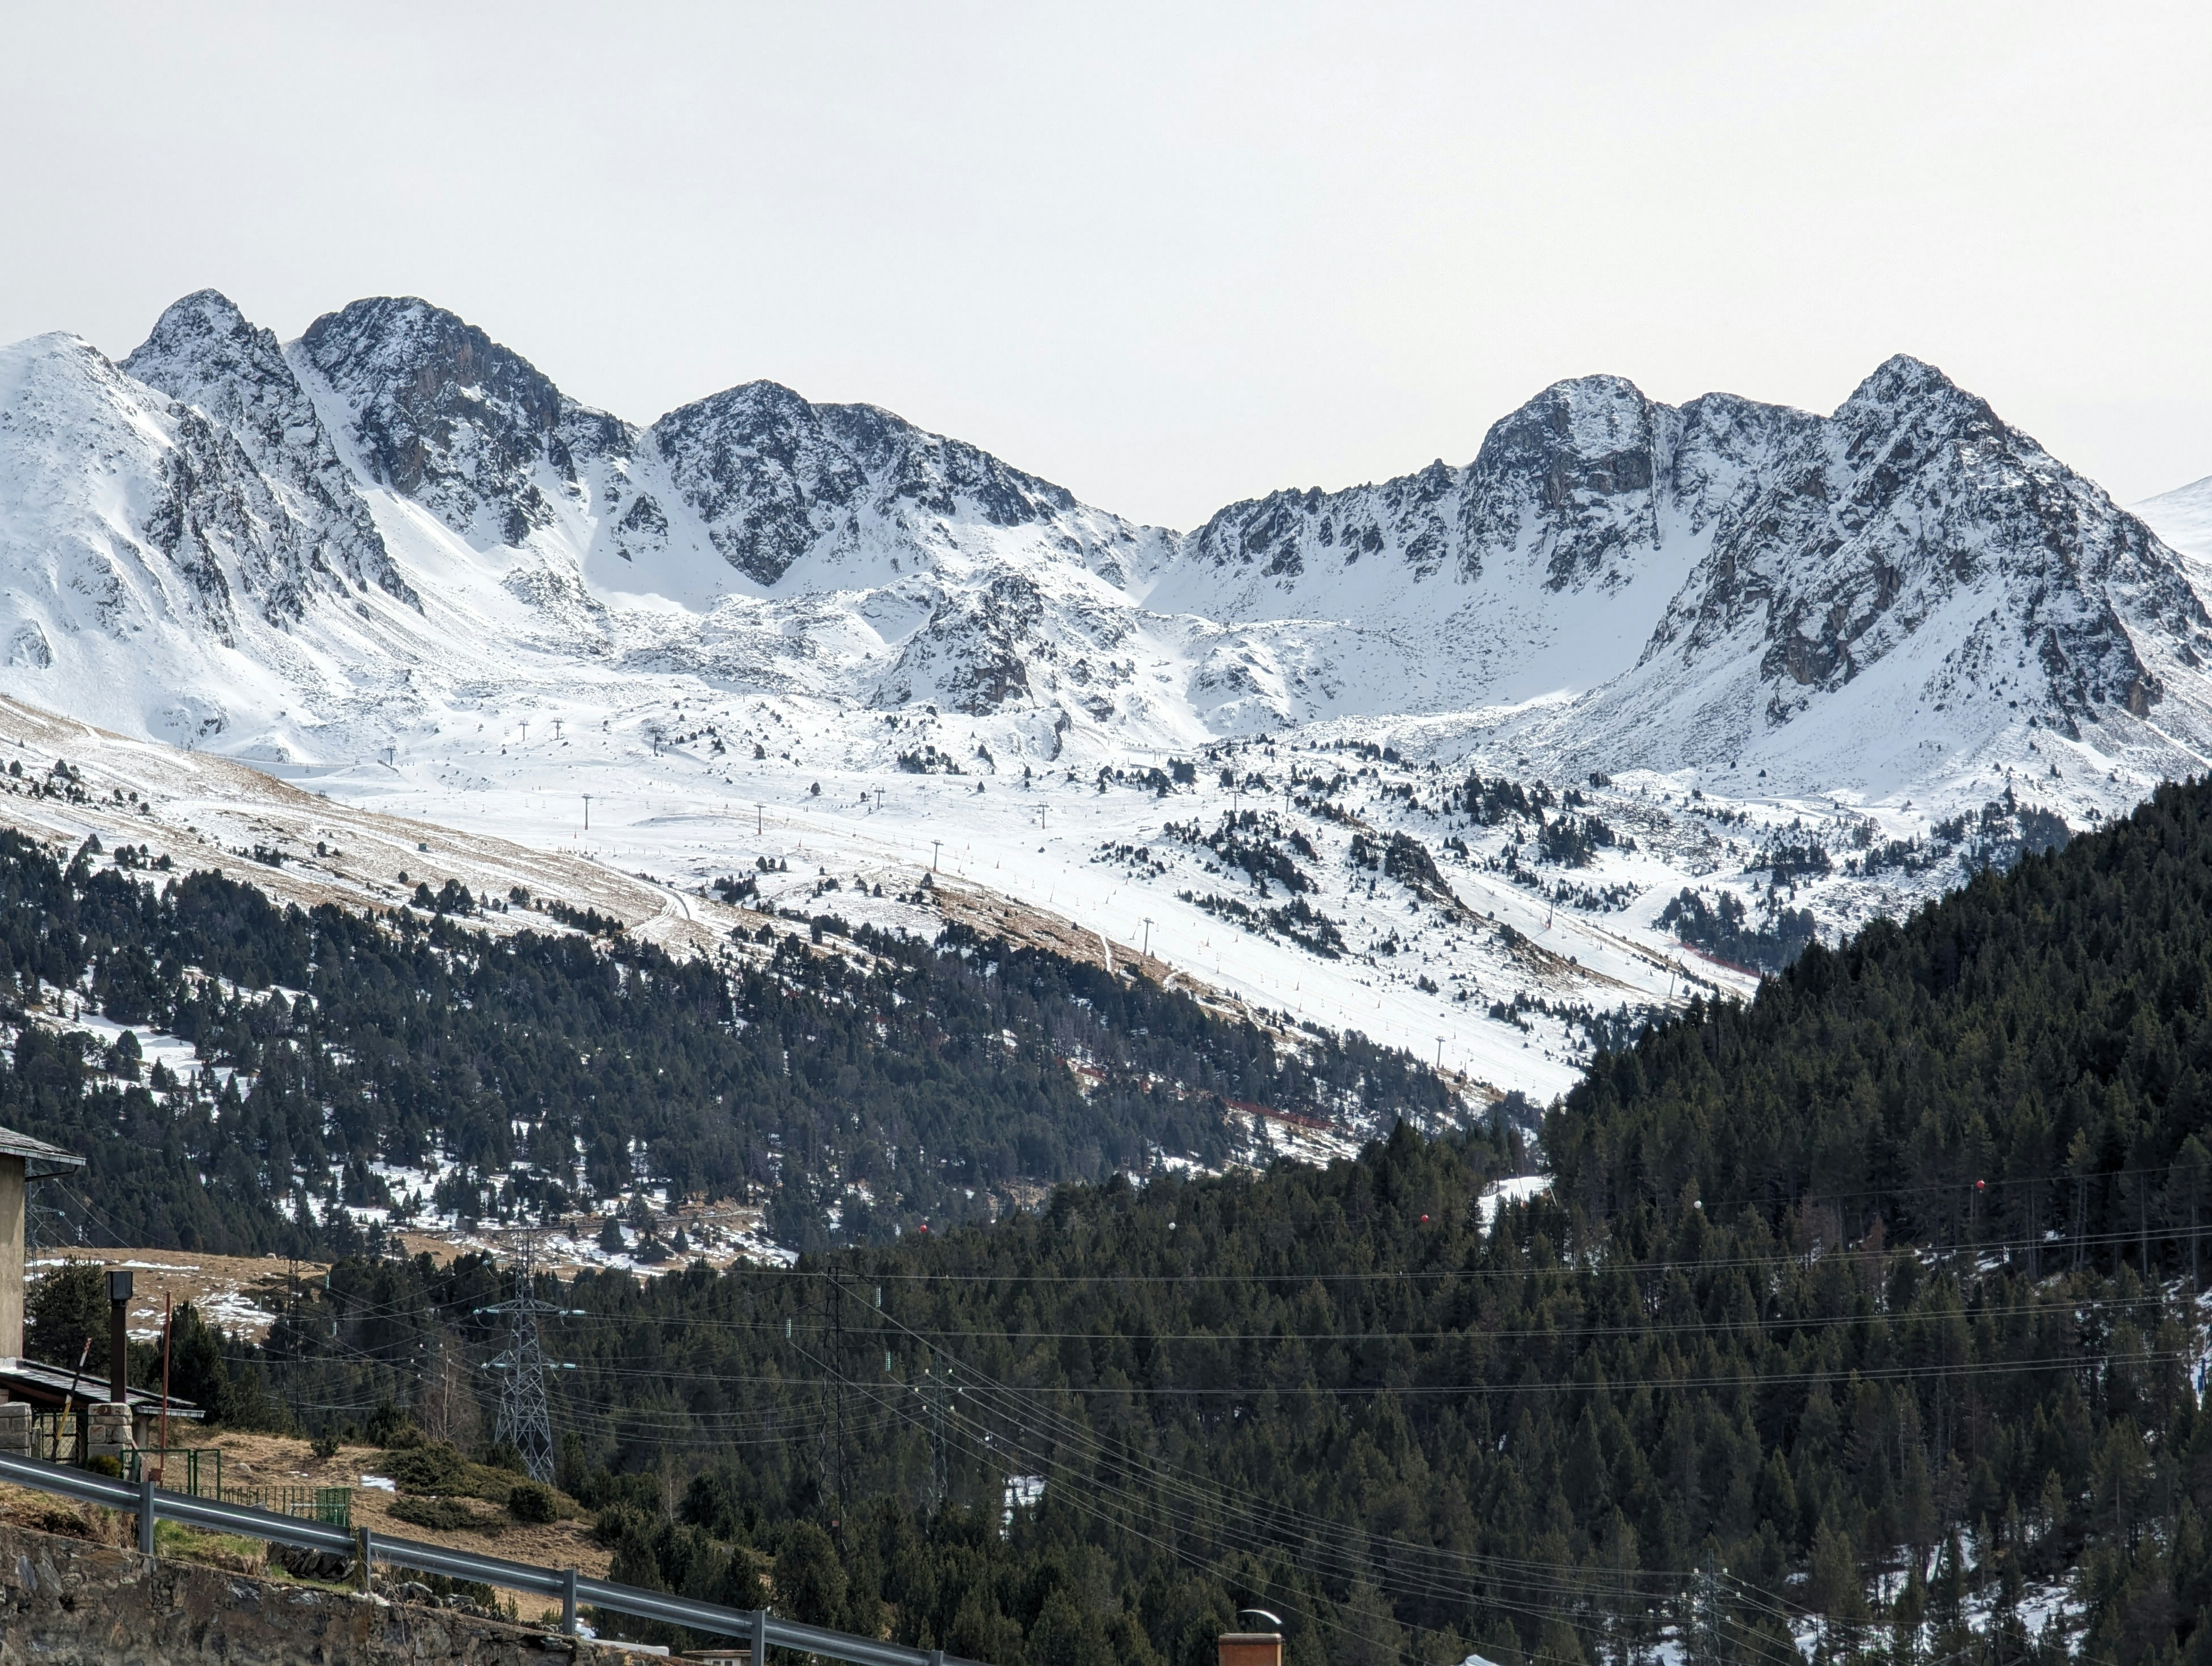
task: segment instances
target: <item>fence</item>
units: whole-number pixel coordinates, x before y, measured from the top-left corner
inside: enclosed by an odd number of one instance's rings
[[[223,1498],[222,1470],[223,1454],[221,1448],[142,1448],[131,1450],[123,1458],[123,1479],[133,1485],[139,1483],[143,1468],[150,1467],[164,1489],[184,1492],[196,1497]]]
[[[136,1487],[151,1473],[163,1490],[258,1509],[284,1517],[310,1520],[345,1530],[350,1530],[352,1488],[329,1486],[224,1485],[221,1448],[146,1449],[131,1450],[122,1459],[122,1480]]]
[[[348,1531],[320,1522],[157,1487],[149,1474],[134,1484],[32,1458],[0,1454],[0,1481],[137,1515],[139,1553],[153,1556],[157,1520],[352,1556],[365,1589],[374,1562],[542,1596],[562,1603],[562,1631],[575,1633],[580,1606],[672,1625],[698,1634],[733,1639],[750,1645],[751,1666],[767,1666],[769,1649],[776,1648],[842,1662],[848,1666],[976,1666],[939,1650],[924,1651],[775,1618],[766,1609],[745,1611],[585,1577],[575,1569],[553,1570],[434,1545],[376,1535],[364,1525]]]

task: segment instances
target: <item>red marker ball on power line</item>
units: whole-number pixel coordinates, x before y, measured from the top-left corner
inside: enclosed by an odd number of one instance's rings
[[[1430,1216],[1425,1213],[1419,1217],[1421,1224],[1427,1224],[1430,1219]]]

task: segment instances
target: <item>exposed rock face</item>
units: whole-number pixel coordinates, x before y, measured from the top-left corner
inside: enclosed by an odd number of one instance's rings
[[[1364,562],[1394,578],[1399,568],[1418,581],[1444,572],[1473,581],[1499,560],[1516,554],[1533,569],[1536,582],[1555,592],[1620,584],[1635,576],[1634,562],[1672,536],[1701,532],[1747,474],[1794,435],[1818,423],[1803,412],[1711,394],[1679,410],[1651,402],[1624,378],[1595,375],[1556,384],[1491,427],[1473,464],[1456,468],[1438,461],[1408,477],[1334,493],[1280,493],[1223,509],[1189,538],[1185,557],[1225,569],[1254,568],[1273,577]]]
[[[746,384],[672,411],[653,425],[651,435],[676,489],[698,515],[715,548],[738,569],[763,585],[773,585],[810,553],[848,556],[870,545],[893,555],[964,543],[965,528],[1036,529],[1053,552],[1082,562],[1132,544],[1135,530],[1111,517],[1085,510],[1065,489],[1016,470],[977,447],[927,432],[886,411],[867,405],[816,405],[773,381]]]
[[[357,587],[371,584],[410,601],[413,595],[394,566],[371,513],[272,332],[252,326],[225,296],[205,289],[179,301],[165,311],[148,338],[120,367],[128,375],[203,413],[187,448],[209,456],[218,433],[231,440],[283,508],[293,533],[285,563],[267,575],[264,604],[273,619],[300,617],[309,589],[343,580]],[[181,519],[191,489],[183,488],[174,514]]]
[[[1874,727],[1912,721],[1937,733],[1972,722],[2030,723],[2076,734],[2084,723],[2148,717],[2178,674],[2190,679],[2212,647],[2212,620],[2175,556],[2137,520],[1928,365],[1901,356],[1881,366],[1829,420],[1799,429],[1722,507],[1711,546],[1661,619],[1634,672],[1578,708],[1577,721],[1616,736],[1615,757],[1626,761],[1629,729],[1667,736],[1666,745],[1638,752],[1709,763],[1808,721],[1808,743],[1837,723],[1862,742]],[[1887,672],[1866,696],[1856,686],[1880,668]]]
[[[313,322],[301,338],[301,350],[351,413],[351,441],[374,478],[425,506],[462,536],[514,545],[555,523],[555,496],[582,508],[586,492],[580,465],[595,458],[628,456],[634,436],[627,423],[570,400],[526,360],[448,312],[412,297],[361,300]]]
[[[36,611],[9,626],[17,662],[40,665],[39,640],[52,641],[85,629],[125,639],[171,620],[224,645],[234,641],[241,604],[277,626],[297,621],[317,590],[336,593],[368,575],[404,589],[369,526],[307,480],[296,490],[261,473],[235,430],[207,414],[125,374],[81,339],[54,335],[0,351],[0,451],[6,452],[0,551],[10,595]]]
[[[261,1579],[167,1559],[149,1566],[134,1552],[0,1523],[0,1666],[275,1666],[312,1661],[328,1666],[416,1666],[434,1661],[454,1666],[545,1666],[548,1662],[617,1662],[629,1657],[623,1651],[410,1603],[395,1603]]]

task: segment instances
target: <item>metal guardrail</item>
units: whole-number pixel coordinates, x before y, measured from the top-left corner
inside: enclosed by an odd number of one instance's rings
[[[853,1666],[978,1666],[940,1650],[919,1650],[777,1618],[765,1609],[746,1611],[581,1576],[576,1569],[556,1570],[374,1533],[363,1525],[349,1531],[313,1521],[157,1488],[150,1474],[134,1484],[33,1458],[0,1454],[0,1481],[137,1515],[139,1552],[153,1556],[156,1520],[354,1557],[365,1574],[372,1562],[544,1596],[562,1602],[563,1632],[574,1634],[580,1604],[750,1644],[751,1666],[765,1666],[768,1649],[777,1648],[834,1659]]]

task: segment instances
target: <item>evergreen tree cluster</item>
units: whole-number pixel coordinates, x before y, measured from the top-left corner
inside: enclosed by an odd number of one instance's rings
[[[765,954],[682,960],[624,936],[547,930],[496,935],[463,924],[459,905],[369,916],[327,905],[306,913],[216,872],[151,878],[82,851],[65,866],[18,835],[0,832],[0,1018],[14,1037],[0,1076],[0,1122],[84,1153],[89,1171],[64,1195],[76,1226],[106,1242],[233,1253],[347,1253],[362,1247],[343,1208],[390,1201],[373,1165],[450,1164],[437,1203],[466,1219],[564,1214],[650,1185],[681,1195],[764,1200],[773,1235],[799,1248],[826,1245],[832,1210],[848,1240],[990,1216],[1018,1185],[1149,1169],[1160,1151],[1220,1163],[1230,1150],[1220,1102],[1230,1097],[1328,1118],[1445,1117],[1449,1091],[1419,1061],[1354,1037],[1311,1037],[1293,1054],[1252,1025],[1221,1020],[1186,994],[951,927],[935,942],[815,921],[811,944],[763,926]],[[52,1018],[83,1003],[117,1023],[190,1041],[207,1069],[183,1083]]]

